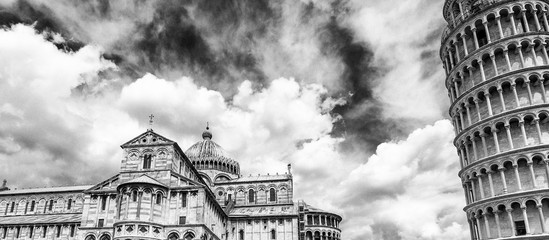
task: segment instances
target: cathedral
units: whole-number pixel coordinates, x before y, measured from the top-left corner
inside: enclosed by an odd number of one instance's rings
[[[194,144],[184,152],[177,143],[150,129],[121,146],[123,153],[120,172],[95,185],[21,189],[8,189],[5,180],[0,190],[0,239],[54,239],[109,240],[113,239],[130,240],[175,240],[179,239],[224,240],[338,240],[342,237],[339,225],[342,219],[339,215],[313,207],[302,201],[293,201],[293,181],[290,164],[287,173],[276,174],[241,176],[239,163],[230,157],[212,138],[212,134],[208,129],[202,133],[202,140]]]

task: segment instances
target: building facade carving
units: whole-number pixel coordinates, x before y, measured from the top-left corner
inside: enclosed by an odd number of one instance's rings
[[[185,240],[196,239],[209,240],[214,239],[249,240],[253,239],[306,240],[341,240],[339,225],[342,219],[339,215],[315,208],[302,201],[293,202],[293,178],[290,170],[284,174],[241,176],[239,163],[233,159],[216,143],[211,140],[213,136],[208,130],[203,133],[203,140],[193,145],[185,152],[181,150],[177,143],[164,137],[149,129],[144,133],[122,145],[123,157],[119,173],[95,185],[10,190],[5,182],[0,190],[0,239],[27,239],[140,240],[144,239]]]
[[[449,113],[455,129],[456,136],[454,140],[461,166],[459,173],[464,189],[466,203],[465,210],[472,239],[547,239],[549,234],[549,158],[549,104],[548,100],[549,64],[548,48],[549,38],[549,23],[548,19],[549,1],[539,0],[445,0],[443,14],[448,24],[443,33],[440,54],[446,75],[445,85],[451,102]]]

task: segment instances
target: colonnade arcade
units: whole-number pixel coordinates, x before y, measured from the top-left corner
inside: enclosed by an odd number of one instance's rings
[[[517,74],[491,82],[473,92],[470,92],[464,95],[457,101],[452,104],[450,112],[455,128],[457,134],[475,125],[480,121],[496,117],[503,113],[512,111],[521,108],[527,108],[534,105],[544,104],[549,103],[547,90],[549,90],[545,84],[549,84],[549,72],[540,72],[533,70],[522,74]]]
[[[506,158],[485,163],[473,168],[465,169],[461,174],[467,205],[487,199],[519,192],[536,190],[549,187],[549,161],[547,157],[547,152],[537,152],[532,154],[515,156],[513,159]]]
[[[458,28],[454,29],[449,33],[445,32],[442,38],[445,42],[441,48],[441,58],[443,61],[443,65],[446,70],[447,75],[468,55],[474,52],[483,46],[510,36],[516,35],[529,32],[545,31],[549,31],[549,23],[547,15],[548,5],[542,1],[533,1],[523,4],[519,3],[507,5],[503,5],[469,20],[463,25]]]
[[[510,40],[509,41],[485,50],[488,52],[479,52],[478,55],[466,62],[462,62],[460,65],[461,70],[458,70],[447,78],[446,86],[449,92],[449,96],[452,102],[464,99],[463,95],[469,95],[478,88],[486,88],[487,83],[499,77],[512,78],[511,74],[519,70],[525,70],[534,68],[540,66],[546,66],[549,62],[549,58],[546,45],[549,41],[549,36],[542,37],[534,36],[527,36],[522,41]]]
[[[339,232],[326,230],[316,230],[306,229],[305,238],[305,240],[340,240],[340,236],[341,237]]]
[[[467,135],[461,134],[456,137],[455,144],[459,149],[458,154],[460,158],[461,167],[464,167],[487,158],[497,155],[520,149],[542,145],[549,144],[549,111],[539,108],[530,110],[499,118],[493,121],[485,123],[467,131]]]
[[[526,196],[519,199],[504,199],[480,206],[470,208],[466,210],[471,231],[471,239],[477,240],[526,235],[535,234],[549,234],[549,226],[546,224],[549,219],[549,196],[539,196],[538,192],[536,196]]]

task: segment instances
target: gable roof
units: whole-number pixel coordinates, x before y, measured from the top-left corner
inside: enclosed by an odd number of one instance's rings
[[[162,186],[167,188],[167,186],[152,178],[147,175],[141,175],[141,176],[128,181],[122,184],[135,183],[144,183],[149,184]]]
[[[176,142],[165,137],[149,129],[145,132],[141,134],[129,141],[120,146],[122,147],[120,148],[124,148],[132,146],[155,145],[162,144],[162,145],[167,144],[176,144]]]

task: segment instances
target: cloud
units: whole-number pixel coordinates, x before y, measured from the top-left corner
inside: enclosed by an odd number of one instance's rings
[[[465,205],[459,179],[454,175],[458,170],[458,160],[451,142],[454,135],[450,121],[442,120],[436,123],[414,131],[404,140],[396,142],[389,142],[379,145],[374,155],[370,156],[367,162],[352,170],[336,189],[342,189],[339,193],[340,207],[345,209],[345,216],[354,221],[345,223],[348,236],[352,239],[358,239],[364,232],[360,232],[360,227],[364,224],[370,225],[371,231],[370,238],[375,239],[383,235],[396,236],[402,239],[467,239],[468,229],[461,207]],[[391,236],[382,239],[393,239]]]

